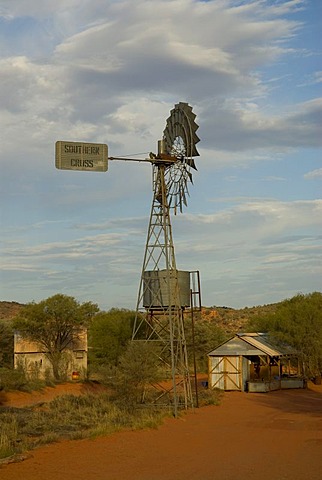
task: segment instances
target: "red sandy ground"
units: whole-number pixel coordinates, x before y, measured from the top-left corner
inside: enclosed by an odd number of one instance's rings
[[[310,384],[307,390],[278,391],[265,394],[251,394],[236,392],[225,392],[220,406],[204,407],[188,413],[179,419],[168,419],[159,429],[112,434],[108,437],[91,440],[68,441],[46,446],[31,452],[32,457],[20,463],[0,466],[0,480],[7,480],[201,480],[317,480],[322,478],[322,386]],[[43,395],[20,394],[20,398],[7,397],[6,404],[20,406],[28,404],[27,399],[22,400],[22,395],[28,397],[31,404],[62,392],[80,394],[85,389],[80,385],[70,385],[46,391]]]

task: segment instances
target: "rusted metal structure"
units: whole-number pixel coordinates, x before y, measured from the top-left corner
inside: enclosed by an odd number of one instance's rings
[[[191,169],[196,169],[193,157],[199,155],[195,146],[199,139],[196,134],[197,126],[192,109],[187,103],[179,102],[170,113],[163,135],[163,139],[158,142],[158,154],[150,153],[150,159],[153,166],[153,197],[136,310],[136,317],[132,340],[150,342],[158,346],[158,362],[171,373],[172,381],[171,386],[161,390],[157,400],[172,404],[175,417],[180,407],[189,408],[194,404],[184,325],[184,314],[187,309],[195,308],[196,304],[200,303],[200,284],[198,272],[182,272],[177,269],[171,223],[170,211],[182,211],[184,205],[187,205],[188,183],[192,181]]]

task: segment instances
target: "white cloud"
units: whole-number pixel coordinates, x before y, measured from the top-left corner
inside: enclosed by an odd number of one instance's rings
[[[307,172],[304,176],[305,179],[317,179],[322,178],[322,168],[320,168],[309,172]]]
[[[302,83],[297,86],[302,87],[306,87],[308,86],[320,84],[322,81],[322,71],[315,71],[317,72],[313,72],[313,74],[307,75],[305,78],[305,82]]]
[[[203,120],[207,126],[202,126],[204,134],[203,139],[206,147],[216,146],[217,149],[238,150],[284,148],[290,148],[310,146],[322,146],[322,138],[320,134],[320,127],[322,119],[322,99],[319,98],[295,105],[287,112],[281,112],[277,115],[272,116],[264,113],[254,103],[241,105],[239,101],[235,104],[231,101],[217,104],[215,108],[217,115],[213,115],[213,106],[209,106],[203,114]]]
[[[4,299],[17,291],[23,300],[48,295],[62,288],[71,293],[90,294],[109,303],[115,299],[133,305],[145,236],[146,221],[151,193],[151,165],[111,161],[106,175],[56,171],[54,165],[54,145],[56,140],[75,140],[108,143],[110,156],[144,155],[156,149],[171,107],[180,100],[190,102],[197,116],[200,158],[196,162],[200,171],[193,175],[197,189],[191,193],[194,212],[176,218],[175,240],[179,258],[187,268],[201,268],[205,284],[205,299],[229,298],[229,288],[233,285],[237,303],[259,300],[268,291],[271,298],[318,282],[321,203],[303,179],[320,179],[321,171],[317,167],[322,105],[316,89],[322,73],[302,59],[315,53],[300,32],[313,34],[313,24],[307,25],[300,9],[310,7],[310,2],[298,0],[281,1],[197,0],[122,0],[58,0],[53,3],[36,0],[2,0],[0,10],[2,55],[0,59],[0,127],[2,134],[1,153],[1,196],[3,232]],[[111,299],[106,300],[106,291],[112,291]]]
[[[255,199],[252,201],[247,198],[244,202],[240,198],[237,205],[211,214],[205,214],[193,215],[186,213],[180,221],[180,230],[190,230],[193,237],[193,232],[197,232],[207,239],[208,244],[212,246],[211,237],[213,235],[220,240],[221,236],[225,240],[218,242],[225,249],[228,235],[231,243],[250,242],[254,241],[258,242],[268,238],[272,241],[272,237],[280,237],[298,229],[320,228],[322,209],[322,200],[283,202],[275,200]],[[195,247],[200,249],[200,242],[194,242]]]
[[[304,286],[311,274],[316,278],[321,271],[319,259],[322,255],[321,241],[322,235],[321,226],[322,200],[285,202],[245,198],[243,202],[235,198],[235,205],[222,211],[211,214],[192,215],[188,213],[173,219],[178,268],[185,270],[201,270],[204,300],[208,304],[212,304],[212,285],[216,285],[220,278],[225,278],[226,298],[234,282],[242,282],[242,277],[251,283],[256,277],[259,285],[264,289],[272,276],[277,278],[278,272],[282,272],[280,296],[287,296],[289,287],[284,276],[295,269]],[[79,225],[65,232],[65,237],[72,235],[70,239],[27,246],[23,243],[14,245],[6,244],[3,250],[2,275],[8,284],[19,282],[20,276],[32,271],[36,274],[29,287],[38,286],[39,276],[45,281],[47,291],[58,285],[64,274],[68,281],[68,288],[72,291],[76,288],[85,293],[89,281],[94,285],[105,284],[111,293],[122,285],[125,296],[126,288],[133,308],[135,301],[147,220],[143,218],[115,219],[103,224]],[[78,230],[92,230],[94,234],[78,237]],[[116,305],[118,297],[111,297],[105,307]],[[242,305],[243,297],[236,296],[234,305]],[[38,230],[47,226],[37,225]],[[262,292],[263,301],[266,292]],[[214,297],[218,299],[218,291]],[[125,306],[132,307],[127,302]]]
[[[52,14],[54,19],[50,27],[54,33],[60,20],[77,25],[61,37],[53,55],[45,59],[22,56],[3,58],[1,66],[2,71],[1,86],[3,94],[1,130],[6,130],[6,141],[8,150],[17,137],[27,150],[34,153],[36,142],[42,157],[45,149],[63,134],[75,139],[98,141],[103,139],[123,151],[145,151],[144,144],[150,148],[161,135],[165,116],[170,102],[192,97],[201,120],[203,147],[234,151],[255,148],[267,149],[320,144],[317,125],[321,104],[316,101],[299,104],[293,112],[272,116],[265,113],[254,99],[268,90],[255,70],[290,51],[280,42],[291,37],[298,26],[295,22],[277,17],[299,7],[302,2],[290,2],[274,6],[264,2],[238,5],[234,2],[162,1],[148,2],[141,0],[137,2],[89,2],[55,2],[55,8],[42,2],[9,2],[3,8],[4,13],[10,11],[13,19],[27,14],[40,19]],[[239,102],[237,95],[242,92],[253,99]]]

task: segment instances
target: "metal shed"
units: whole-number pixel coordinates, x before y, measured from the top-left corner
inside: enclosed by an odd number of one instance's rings
[[[231,390],[255,392],[264,392],[284,388],[303,388],[304,384],[304,380],[298,377],[298,364],[295,372],[294,369],[294,361],[291,368],[291,359],[296,358],[296,353],[286,346],[282,348],[275,345],[267,334],[259,333],[239,333],[216,348],[208,354],[208,384],[209,388],[218,388],[222,390]]]

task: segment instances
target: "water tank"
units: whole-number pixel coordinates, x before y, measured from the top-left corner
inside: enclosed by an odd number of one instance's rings
[[[154,271],[145,271],[143,275],[143,287],[144,291],[143,296],[143,306],[146,308],[161,308],[171,306],[176,304],[176,297],[179,289],[180,307],[190,307],[190,272],[186,271],[170,270],[156,270]],[[179,288],[176,288],[177,284]]]

